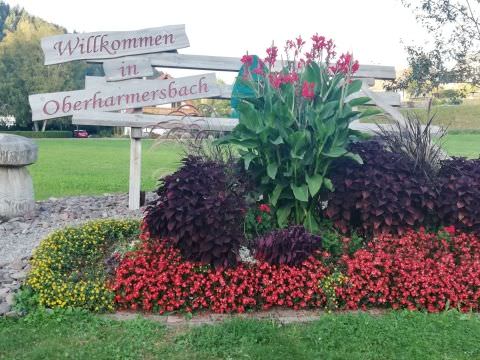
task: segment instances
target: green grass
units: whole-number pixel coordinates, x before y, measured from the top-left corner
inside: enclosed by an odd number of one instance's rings
[[[480,134],[474,134],[448,134],[445,140],[444,147],[449,154],[451,155],[468,157],[469,158],[478,158],[480,153]]]
[[[432,109],[435,114],[435,119],[434,123],[437,125],[446,126],[453,130],[459,130],[480,129],[480,103],[478,100],[472,101],[465,100],[463,104],[459,105],[445,105],[433,106]],[[422,114],[426,114],[425,110],[416,109],[415,112]]]
[[[39,159],[37,163],[29,167],[33,177],[36,196],[37,199],[78,195],[87,195],[109,193],[128,192],[129,164],[129,139],[38,139],[39,149]],[[159,178],[174,171],[177,167],[182,154],[182,148],[178,143],[171,141],[155,143],[151,140],[144,140],[142,152],[142,190],[153,190]],[[480,134],[452,134],[447,136],[445,147],[449,154],[476,158],[480,152]]]
[[[465,100],[463,104],[459,105],[440,105],[432,107],[432,112],[435,116],[434,124],[446,127],[455,132],[466,132],[468,133],[473,130],[478,132],[480,128],[480,100]],[[399,110],[404,114],[414,112],[422,116],[422,118],[426,118],[426,110],[421,108],[409,109],[403,108]],[[389,121],[382,115],[373,117],[364,119],[363,122],[372,122],[377,121],[381,123]]]
[[[0,319],[0,359],[260,359],[273,359],[280,358],[293,359],[423,359],[480,359],[480,319],[477,314],[465,315],[452,312],[434,315],[416,312],[393,312],[375,317],[367,314],[339,314],[323,315],[314,323],[282,326],[275,322],[237,319],[218,325],[179,330],[167,329],[156,323],[141,319],[121,322],[100,318],[91,314],[49,315],[40,313],[19,319]]]
[[[36,139],[39,146],[39,158],[36,164],[29,167],[34,183],[36,198],[41,199],[74,195],[128,192],[130,139]],[[142,140],[142,190],[153,190],[159,178],[176,169],[182,154],[180,144],[170,141],[155,144],[152,140]]]

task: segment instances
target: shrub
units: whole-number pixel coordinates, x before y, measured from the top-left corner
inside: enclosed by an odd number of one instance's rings
[[[29,138],[71,138],[74,134],[70,131],[46,131],[42,132],[38,131],[6,131],[1,133],[23,136]]]
[[[327,220],[322,220],[320,227],[320,231],[322,239],[322,249],[331,255],[328,259],[328,263],[336,265],[341,256],[345,254],[352,254],[365,245],[365,240],[361,237],[357,235],[354,231],[347,237],[336,229],[332,223]]]
[[[445,153],[441,146],[441,142],[447,131],[445,127],[436,132],[433,131],[432,127],[435,116],[430,114],[430,103],[429,105],[426,121],[422,121],[421,116],[417,113],[413,112],[407,114],[405,124],[397,119],[393,119],[391,125],[384,126],[380,125],[377,134],[388,150],[399,155],[404,156],[413,163],[414,170],[423,173],[433,181],[439,169],[441,160],[445,158]]]
[[[243,221],[245,206],[241,187],[226,165],[212,161],[203,160],[197,157],[190,156],[183,159],[181,168],[173,174],[164,178],[161,185],[157,191],[159,197],[148,206],[145,217],[146,226],[153,238],[166,239],[180,250],[185,259],[206,264],[211,264],[216,267],[228,267],[236,264],[240,244],[243,239]]]
[[[353,162],[346,162],[337,166],[332,177],[335,188],[333,193],[328,194],[328,205],[324,212],[325,216],[333,222],[342,232],[346,233],[351,230],[355,230],[366,235],[385,233],[403,234],[408,228],[417,228],[421,226],[428,226],[436,222],[434,211],[435,207],[436,193],[426,177],[423,173],[413,171],[413,163],[401,155],[386,151],[379,142],[369,141],[351,145],[351,150],[362,157],[364,164],[360,165]]]
[[[102,220],[88,223],[80,227],[72,227],[56,231],[43,240],[35,251],[31,260],[31,269],[27,277],[26,286],[31,288],[38,297],[39,305],[51,308],[78,307],[96,311],[113,310],[113,295],[107,284],[107,278],[105,270],[105,260],[120,242],[126,242],[137,235],[139,231],[139,222],[134,220]]]
[[[480,306],[480,241],[478,237],[466,233],[455,234],[453,229],[447,228],[440,234],[410,231],[401,237],[385,235],[369,243],[366,249],[359,250],[352,256],[345,256],[347,283],[345,287],[337,289],[337,294],[346,303],[346,307],[350,309],[364,308],[370,306],[414,309],[425,309],[431,313],[457,307],[463,311],[478,310]]]
[[[347,101],[347,97],[358,92],[363,84],[359,79],[351,81],[351,77],[358,69],[359,65],[350,54],[342,54],[335,63],[335,46],[331,40],[326,40],[323,36],[313,35],[311,51],[302,53],[305,42],[299,37],[294,41],[287,41],[284,67],[279,71],[273,70],[278,50],[274,45],[267,50],[267,57],[264,62],[257,57],[246,55],[242,58],[243,65],[234,86],[232,103],[239,114],[239,122],[232,132],[223,138],[220,143],[238,145],[242,162],[254,179],[259,194],[275,207],[278,225],[282,227],[290,223],[302,224],[312,232],[318,231],[317,214],[317,200],[322,189],[334,190],[329,176],[331,164],[337,159],[348,157],[360,162],[360,158],[347,150],[348,143],[357,133],[348,127],[352,121],[376,112],[372,110],[363,112],[352,110],[356,106],[367,103],[370,99],[362,97]]]
[[[317,250],[321,247],[321,237],[310,233],[301,225],[291,226],[285,229],[275,230],[257,239],[255,251],[255,257],[260,260],[265,261],[271,265],[280,265],[284,264],[292,266],[300,264]]]
[[[195,310],[208,309],[217,313],[244,312],[250,309],[267,309],[274,306],[283,306],[298,309],[323,306],[326,298],[318,284],[329,271],[319,260],[312,256],[296,267],[284,265],[272,266],[265,262],[250,265],[240,264],[235,268],[217,270],[184,260],[177,249],[168,246],[163,242],[153,244],[146,242],[142,248],[127,255],[118,267],[113,288],[116,292],[115,300],[120,308],[125,309],[152,311],[161,313],[175,311],[191,312]]]
[[[480,159],[470,160],[463,158],[451,158],[453,159],[443,161],[439,175],[439,195],[436,204],[436,211],[442,223],[446,225],[452,224],[459,229],[468,232],[474,232],[480,235]]]

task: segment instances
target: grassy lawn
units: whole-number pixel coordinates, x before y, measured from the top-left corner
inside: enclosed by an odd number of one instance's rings
[[[33,177],[36,195],[39,200],[51,197],[60,197],[72,195],[113,193],[128,192],[129,164],[129,139],[39,139],[39,159],[37,163],[29,167]],[[178,143],[171,141],[155,143],[151,140],[144,140],[142,151],[142,189],[153,190],[160,177],[175,170],[182,155],[182,149]],[[477,157],[480,152],[480,134],[452,134],[447,137],[445,147],[449,154],[458,156]]]
[[[129,166],[129,154],[130,148],[128,139],[38,139],[39,149],[39,157],[38,162],[28,168],[33,176],[36,199],[45,199],[49,197],[60,197],[72,195],[128,192]],[[142,189],[153,190],[158,179],[164,175],[173,171],[177,166],[182,153],[181,146],[174,142],[168,141],[156,145],[152,140],[143,140],[142,145]]]
[[[451,105],[444,105],[434,106],[432,109],[435,114],[435,124],[438,125],[447,126],[451,129],[457,130],[476,129],[480,129],[480,102],[477,100],[465,100],[463,104],[457,106]],[[423,114],[427,112],[423,110],[417,109],[414,111]]]
[[[165,329],[162,325],[142,319],[120,322],[100,318],[91,314],[55,315],[38,314],[19,319],[0,319],[0,359],[269,359],[282,358],[295,359],[480,359],[480,318],[476,315],[464,315],[452,312],[437,315],[414,312],[393,312],[386,315],[375,317],[365,314],[335,314],[322,316],[314,323],[283,326],[270,321],[242,320],[237,319],[218,325],[187,329]]]
[[[432,112],[435,116],[434,124],[447,127],[451,130],[458,131],[465,131],[467,132],[471,130],[478,132],[480,128],[480,100],[465,100],[463,104],[459,105],[440,105],[432,107]],[[424,120],[426,117],[426,110],[421,108],[409,109],[403,108],[399,110],[404,114],[414,112],[422,116]],[[370,122],[377,121],[381,123],[389,121],[382,115],[377,115],[379,116],[364,119],[363,122]]]
[[[450,155],[461,156],[472,158],[478,158],[480,153],[480,134],[476,133],[477,134],[451,134],[447,135],[446,140],[444,146],[446,150]]]

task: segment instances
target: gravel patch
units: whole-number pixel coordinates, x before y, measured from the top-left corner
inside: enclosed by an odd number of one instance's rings
[[[34,248],[38,246],[41,240],[54,230],[68,226],[78,225],[93,219],[112,218],[141,218],[143,209],[132,211],[128,210],[128,194],[104,194],[104,196],[84,196],[60,198],[51,198],[47,200],[36,202],[34,212],[21,217],[13,218],[6,222],[0,222],[0,263],[11,262],[31,254]],[[154,193],[148,193],[147,202],[154,198]]]

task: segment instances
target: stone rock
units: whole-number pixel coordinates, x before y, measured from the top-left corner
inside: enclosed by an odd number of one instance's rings
[[[11,269],[16,270],[22,270],[24,268],[24,264],[22,260],[18,259],[11,262],[8,267]]]
[[[10,289],[8,288],[1,288],[0,291],[0,299],[4,298],[2,299],[4,299],[10,291]]]
[[[27,274],[25,271],[20,271],[18,272],[17,272],[10,274],[10,277],[15,280],[24,280],[26,278]]]
[[[8,134],[0,134],[0,166],[15,166],[15,167],[28,165],[33,163],[37,160],[38,152],[38,146],[33,140],[21,136]]]
[[[18,259],[28,260],[33,251],[46,236],[56,230],[69,226],[78,226],[88,221],[104,218],[105,214],[110,218],[143,218],[143,209],[132,211],[128,209],[128,194],[116,194],[108,196],[76,196],[36,202],[34,210],[34,220],[29,220],[26,216],[18,215],[19,219],[12,223],[7,222],[0,224],[0,261],[10,263]],[[28,261],[23,261],[23,268],[21,263],[15,265],[6,264],[7,273],[5,281],[19,282],[10,278],[8,274],[22,270],[28,271],[24,268]],[[147,195],[147,202],[151,202],[158,196],[151,191]],[[68,219],[62,219],[64,213],[68,214]],[[0,278],[0,289],[4,282]],[[5,269],[0,269],[0,277]]]
[[[33,211],[35,206],[33,185],[31,177],[26,167],[5,167],[0,164],[0,217],[7,218],[17,217],[29,212]]]
[[[5,298],[5,303],[6,301],[7,305],[12,306],[14,303],[14,295],[13,293],[9,293]]]
[[[3,315],[4,315],[10,311],[11,307],[10,305],[9,305],[5,302],[1,302],[0,305],[0,316]]]
[[[0,272],[0,283],[1,283],[5,284],[10,282],[12,280],[9,275],[7,271],[3,270],[4,271]]]

